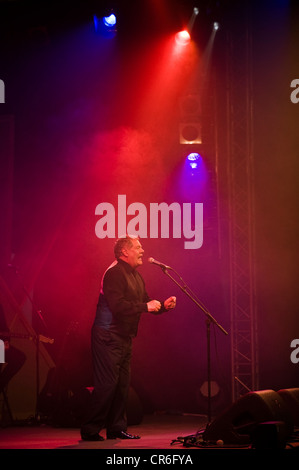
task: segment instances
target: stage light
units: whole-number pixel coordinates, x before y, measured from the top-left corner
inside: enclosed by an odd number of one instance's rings
[[[116,33],[116,27],[117,21],[116,16],[114,13],[110,12],[109,14],[103,17],[99,16],[95,13],[93,17],[94,23],[94,27],[96,32],[102,34],[112,36]]]
[[[201,158],[200,154],[196,152],[192,152],[187,156],[187,160],[190,168],[193,170],[198,168]]]
[[[218,22],[214,22],[213,26],[213,30],[216,31],[218,30],[220,26]]]
[[[105,16],[103,19],[103,21],[104,25],[108,28],[114,28],[116,25],[116,17],[112,12],[109,16]]]
[[[186,30],[185,30],[178,32],[176,35],[176,41],[179,45],[183,46],[187,45],[190,41],[190,35],[188,31]]]
[[[194,24],[195,20],[199,13],[199,9],[195,7],[193,10],[191,17],[187,26],[186,25],[186,29],[181,31],[176,34],[176,41],[178,45],[182,46],[186,46],[190,42],[191,38],[191,34]]]

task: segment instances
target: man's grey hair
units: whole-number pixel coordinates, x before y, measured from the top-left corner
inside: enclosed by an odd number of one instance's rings
[[[117,240],[115,244],[114,249],[115,258],[118,259],[119,259],[122,254],[123,249],[126,248],[131,248],[133,244],[132,241],[139,237],[136,237],[127,235],[123,237],[122,237]]]

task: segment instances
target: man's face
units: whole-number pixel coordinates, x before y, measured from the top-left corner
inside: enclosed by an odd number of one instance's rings
[[[134,268],[138,267],[139,266],[143,264],[142,258],[144,251],[139,240],[137,239],[133,239],[132,242],[132,246],[124,249],[123,252],[125,256],[127,262]]]

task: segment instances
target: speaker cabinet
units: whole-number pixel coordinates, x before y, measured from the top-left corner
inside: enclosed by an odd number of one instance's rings
[[[299,425],[299,388],[292,388],[288,389],[282,389],[278,391],[278,393],[285,402],[291,415],[294,426],[298,427]]]
[[[288,438],[293,432],[293,424],[291,416],[287,406],[285,402],[280,395],[272,390],[266,390],[262,391],[250,392],[239,399],[230,407],[223,412],[213,421],[207,427],[203,435],[205,442],[216,442],[221,439],[225,444],[234,444],[239,445],[252,443],[255,433],[259,424],[267,422],[277,422],[284,423],[285,433]]]

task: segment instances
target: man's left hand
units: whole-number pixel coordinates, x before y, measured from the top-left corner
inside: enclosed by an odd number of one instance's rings
[[[175,308],[176,304],[176,298],[177,297],[174,296],[170,297],[164,301],[164,306],[166,310],[170,310]]]

